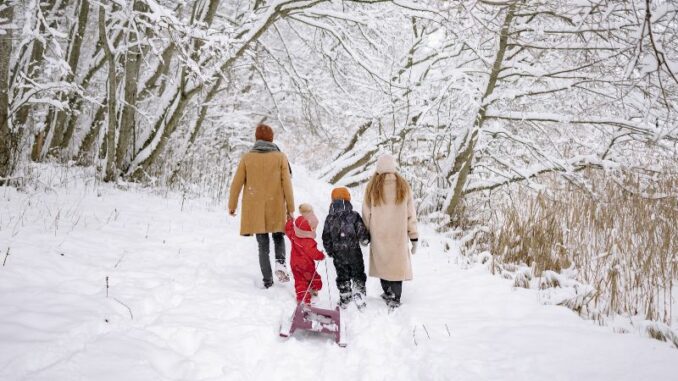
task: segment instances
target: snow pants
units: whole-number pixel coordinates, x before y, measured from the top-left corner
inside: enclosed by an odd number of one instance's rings
[[[322,283],[320,275],[313,268],[310,272],[308,269],[296,268],[293,265],[292,270],[295,284],[296,298],[297,302],[310,303],[312,295],[317,293],[322,287]]]
[[[362,256],[354,256],[350,258],[343,257],[342,259],[334,258],[333,262],[336,270],[336,282],[340,295],[340,303],[345,304],[349,302],[353,294],[358,294],[365,300],[366,289],[365,285],[367,277]]]
[[[256,234],[256,239],[258,244],[260,269],[262,273],[264,285],[269,286],[273,284],[273,278],[270,257],[270,241],[268,232],[261,234]],[[275,233],[271,233],[273,239],[275,255],[275,259],[277,263],[285,264],[285,251],[284,232],[277,232]]]

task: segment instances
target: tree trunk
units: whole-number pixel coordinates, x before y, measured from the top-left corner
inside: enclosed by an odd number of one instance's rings
[[[25,74],[27,78],[34,80],[40,77],[44,51],[44,44],[41,38],[35,38],[31,45],[31,53]],[[25,105],[18,110],[15,119],[15,125],[19,126],[23,126],[26,122],[31,109],[30,105]],[[45,1],[39,5],[39,10],[43,15],[46,14],[48,9],[52,7],[51,2]],[[40,37],[44,35],[45,31],[45,23],[38,17],[38,32]]]
[[[203,104],[200,108],[196,122],[191,132],[187,146],[184,152],[184,156],[180,158],[170,177],[170,184],[175,181],[185,157],[192,147],[196,139],[200,132],[208,111],[209,104],[219,91],[223,77],[220,77],[210,90],[203,101]]]
[[[99,135],[106,113],[106,106],[109,102],[105,98],[103,102],[104,105],[99,106],[96,113],[90,129],[83,139],[77,154],[77,160],[79,165],[90,165],[93,161],[89,159],[93,146]]]
[[[508,44],[509,29],[512,23],[518,2],[513,2],[508,9],[500,32],[497,52],[490,72],[489,77],[485,91],[480,101],[480,106],[477,112],[473,126],[456,158],[451,172],[448,177],[454,178],[451,197],[450,201],[446,208],[446,214],[451,218],[453,218],[455,211],[461,200],[464,193],[463,190],[470,172],[474,156],[474,152],[478,138],[478,134],[486,119],[487,105],[485,104],[486,100],[494,91],[501,70]]]
[[[156,133],[150,136],[140,154],[145,150],[150,150],[148,156],[139,163],[136,167],[132,169],[131,177],[136,181],[140,181],[164,150],[170,138],[183,116],[191,96],[182,90],[180,90],[177,95],[178,99],[170,104],[167,109],[172,113],[168,120],[165,122],[168,113],[164,113],[162,118],[158,120],[157,124],[155,129]],[[153,147],[151,147],[157,133],[161,134],[157,144]],[[171,112],[172,106],[176,101],[176,106]]]
[[[121,168],[126,167],[129,153],[133,151],[135,147],[130,147],[130,141],[135,131],[136,123],[137,87],[141,63],[141,50],[139,46],[137,32],[133,22],[131,22],[129,29],[128,48],[125,59],[125,70],[124,99],[121,120],[121,127],[118,139],[116,154],[116,167]],[[146,11],[146,6],[144,2],[140,0],[134,0],[133,11],[135,13]]]
[[[130,168],[132,171],[131,176],[136,180],[141,180],[142,176],[147,172],[164,150],[170,138],[184,114],[184,112],[190,101],[198,92],[200,88],[194,89],[190,92],[185,92],[186,76],[185,68],[181,73],[178,94],[179,98],[177,104],[168,120],[166,112],[156,125],[154,131],[141,149],[139,155],[145,150],[151,149],[150,143],[155,140],[157,133],[161,133],[158,143],[152,149],[145,159],[140,162],[136,168]],[[198,2],[194,4],[192,20],[205,22],[209,28],[216,14],[220,0],[210,0],[207,11],[201,21],[197,12]],[[204,43],[199,39],[194,42],[191,56],[193,60],[198,60],[200,47]],[[221,76],[217,80],[217,85],[221,84]],[[211,90],[208,96],[213,95]],[[203,124],[200,120],[198,125]],[[201,109],[200,114],[204,114]],[[161,128],[163,123],[165,128]]]
[[[98,22],[99,32],[99,37],[108,61],[108,96],[107,100],[108,110],[108,123],[106,135],[106,144],[107,160],[104,181],[108,182],[117,180],[115,140],[116,116],[117,118],[116,107],[117,100],[116,95],[117,90],[116,63],[115,58],[110,48],[106,30],[106,21],[105,8],[99,4],[99,18]]]
[[[90,129],[81,143],[77,155],[75,159],[80,163],[84,163],[82,159],[83,152],[88,152],[92,149],[93,141],[86,141],[93,134],[97,137],[104,117],[106,112],[106,97],[103,102],[104,106],[99,106],[95,115],[94,121],[90,124]],[[97,58],[99,53],[103,50],[100,40],[98,40],[95,50],[90,59],[95,62],[84,76],[80,85],[83,89],[87,89],[91,81],[98,72],[107,62],[107,58],[104,51],[102,58]],[[67,131],[70,130],[74,131],[78,124],[82,111],[83,105],[87,103],[80,97],[75,97],[75,104],[71,104],[71,113],[68,119]],[[113,46],[119,46],[121,40],[124,34],[119,31],[113,41]],[[96,131],[91,130],[96,129]]]
[[[74,81],[78,66],[83,38],[86,30],[89,13],[89,0],[80,0],[80,4],[77,23],[74,27],[70,39],[71,43],[68,54],[68,62],[70,71],[65,80],[70,83]],[[50,146],[50,150],[60,151],[65,149],[69,146],[74,130],[75,129],[66,129],[69,112],[65,110],[57,110],[53,136]],[[76,95],[69,96],[69,105],[75,104]],[[60,96],[63,99],[65,95]]]
[[[28,78],[39,78],[44,51],[44,44],[41,38],[35,38],[32,44],[32,47],[30,61],[28,65]],[[45,138],[45,130],[41,130],[34,133],[34,141],[31,153],[31,160],[36,161],[40,160],[43,145]],[[19,111],[16,119],[17,121],[17,125],[24,125],[28,119],[28,116],[31,109],[29,106],[24,106]],[[46,14],[47,10],[53,7],[53,1],[44,2],[40,5],[40,9],[43,15]],[[39,26],[38,28],[40,36],[44,35],[46,27],[44,22],[42,20],[38,20]]]
[[[161,59],[151,77],[147,79],[142,88],[137,95],[137,101],[142,102],[150,96],[154,94],[160,96],[164,93],[167,76],[171,67],[171,63],[176,50],[176,46],[172,41],[165,49],[161,55]],[[156,93],[156,88],[158,88]]]
[[[0,35],[0,186],[5,182],[2,179],[9,176],[12,170],[12,159],[15,146],[10,125],[9,116],[9,73],[10,59],[12,48],[12,29],[6,28],[3,35]],[[12,23],[14,12],[14,3],[4,4],[4,9],[0,10],[0,18],[8,21],[5,25]]]
[[[40,161],[44,156],[44,146],[47,140],[49,133],[52,128],[56,110],[52,107],[49,107],[44,124],[44,128],[35,135],[31,155],[31,159],[35,161]],[[64,11],[64,10],[67,5],[68,1],[51,0],[45,4],[44,21],[49,22],[49,27],[55,29],[59,28],[55,20],[58,19],[60,12]]]

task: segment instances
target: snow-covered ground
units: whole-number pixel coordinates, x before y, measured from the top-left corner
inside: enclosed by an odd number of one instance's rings
[[[430,229],[423,228],[423,246],[413,260],[415,280],[405,284],[402,308],[390,315],[378,296],[381,292],[377,279],[368,280],[368,309],[361,314],[353,306],[344,313],[348,322],[349,347],[341,349],[328,337],[301,333],[285,341],[277,336],[280,320],[295,306],[291,283],[261,289],[255,239],[238,236],[238,220],[228,217],[223,207],[203,200],[185,200],[175,193],[163,197],[144,190],[123,190],[80,180],[79,172],[62,173],[52,167],[43,182],[64,184],[26,192],[0,187],[0,261],[7,260],[0,270],[0,380],[312,380],[673,380],[678,372],[678,352],[669,345],[631,333],[623,335],[581,319],[568,309],[540,304],[534,290],[512,289],[511,282],[491,275],[481,265],[463,270],[457,263],[457,249]],[[329,202],[329,186],[313,180],[302,168],[295,168],[296,201],[311,201],[322,219]],[[327,263],[328,289],[324,264],[319,265],[325,287],[318,298],[322,305],[337,299],[332,262]]]

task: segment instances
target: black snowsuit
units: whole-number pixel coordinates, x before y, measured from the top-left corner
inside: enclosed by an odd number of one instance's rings
[[[359,299],[364,301],[366,291],[365,287],[366,277],[364,262],[360,244],[367,245],[370,239],[369,233],[359,213],[354,211],[350,202],[342,200],[334,200],[330,206],[329,213],[325,221],[322,236],[323,245],[326,252],[333,260],[337,275],[336,282],[340,295],[340,304],[345,305],[351,300],[352,296],[356,298],[356,302],[360,304]]]

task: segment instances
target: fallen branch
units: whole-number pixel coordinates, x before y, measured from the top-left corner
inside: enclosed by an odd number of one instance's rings
[[[6,253],[6,254],[3,261],[3,267],[5,266],[7,258],[10,254],[10,249],[8,246]]]
[[[121,262],[124,258],[126,254],[126,252],[124,252],[118,260],[114,266],[114,269],[118,267]]]
[[[431,339],[431,338],[427,329],[425,325],[423,323],[422,326],[429,340]]]
[[[116,301],[125,307],[126,307],[129,312],[130,316],[130,317],[133,321],[133,314],[131,308],[127,305],[118,299],[116,298],[112,298]]]

